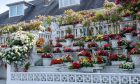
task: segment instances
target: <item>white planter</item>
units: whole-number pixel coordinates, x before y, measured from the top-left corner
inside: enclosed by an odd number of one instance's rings
[[[66,39],[66,43],[68,47],[69,46],[72,44],[72,39]]]
[[[131,33],[126,33],[125,35],[126,37],[127,42],[128,41],[132,41],[132,37]]]
[[[118,40],[111,40],[112,48],[117,48],[118,46],[118,42],[117,44]]]
[[[111,64],[114,66],[119,66],[121,64],[125,63],[127,61],[111,61]]]
[[[130,56],[132,60],[135,65],[140,65],[140,54],[135,54],[137,55],[132,55]]]
[[[106,65],[106,63],[102,63],[104,64],[93,64],[94,67],[102,67]]]
[[[43,58],[43,66],[50,66],[52,58]]]
[[[80,68],[80,72],[91,73],[93,72],[93,67],[82,67],[84,68]]]
[[[74,51],[75,51],[81,47],[78,46],[74,46],[72,47]]]

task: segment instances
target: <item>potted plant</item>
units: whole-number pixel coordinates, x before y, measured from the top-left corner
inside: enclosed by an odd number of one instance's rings
[[[74,51],[70,48],[64,48],[64,52],[72,52]]]
[[[123,28],[122,31],[125,35],[127,41],[132,41],[132,37],[131,33],[133,30],[133,28],[131,27],[125,27],[127,28]]]
[[[55,48],[53,52],[53,53],[54,56],[52,56],[56,59],[61,57],[62,50],[61,52],[60,48]]]
[[[66,30],[67,35],[66,33],[65,37],[67,44],[67,46],[71,46],[70,45],[72,41],[73,38],[74,40],[74,35],[72,34],[72,30],[73,29],[69,28]]]
[[[92,49],[96,49],[98,46],[98,44],[94,42],[92,42],[88,44],[88,48]]]
[[[132,72],[135,68],[135,64],[131,62],[126,62],[121,64],[120,63],[119,67],[123,72],[123,73],[127,71],[128,72]]]
[[[64,46],[60,43],[57,43],[53,46],[60,49],[61,50],[62,50],[62,46]]]
[[[128,58],[124,55],[120,55],[113,53],[111,55],[110,53],[109,60],[110,60],[112,65],[118,65],[122,63],[125,63],[127,59]]]
[[[130,44],[126,41],[128,40],[119,39],[121,40],[117,40],[119,41],[117,42],[119,47],[124,48],[125,48]]]
[[[135,65],[140,65],[140,60],[139,62],[140,58],[140,50],[138,48],[134,48],[130,51],[131,55],[130,55],[132,60]]]
[[[98,50],[97,52],[96,50],[96,55],[102,56],[106,61],[107,63],[109,54],[107,51],[102,50]]]
[[[87,49],[88,48],[88,44],[93,40],[89,37],[85,37],[84,42],[85,40],[85,48]]]
[[[109,53],[112,49],[112,45],[107,43],[108,44],[104,44],[103,47],[103,49],[108,51]]]
[[[104,41],[104,36],[103,35],[99,35],[96,37],[96,41],[99,46],[100,47],[106,43],[108,42]]]
[[[79,62],[75,62],[71,63],[71,65],[69,67],[69,69],[73,69],[77,71],[77,70],[81,68],[81,66]]]
[[[52,58],[53,58],[53,55],[49,53],[46,53],[42,54],[43,61],[43,65],[46,66],[50,66]]]
[[[63,60],[60,58],[56,59],[51,60],[51,65],[56,66],[61,66],[63,64]]]
[[[69,66],[72,61],[73,63],[73,58],[71,54],[67,54],[63,56],[62,59],[65,65],[68,66]]]
[[[80,59],[90,57],[91,57],[91,56],[90,52],[86,51],[87,50],[82,50],[82,51],[78,53],[79,60]]]
[[[79,43],[78,42],[74,42],[73,45],[73,50],[75,50],[75,51],[80,48],[79,45]]]
[[[118,44],[117,43],[119,38],[122,38],[117,34],[111,34],[110,36],[111,40],[112,48],[117,48],[118,46]]]
[[[106,60],[101,56],[95,55],[94,59],[93,60],[93,66],[96,67],[101,67],[105,66]]]

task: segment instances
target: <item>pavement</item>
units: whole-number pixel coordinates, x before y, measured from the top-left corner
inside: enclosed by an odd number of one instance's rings
[[[6,80],[0,80],[0,84],[6,84]]]

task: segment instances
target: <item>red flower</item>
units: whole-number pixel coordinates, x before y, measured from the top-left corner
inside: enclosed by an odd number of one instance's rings
[[[63,62],[63,60],[61,59],[56,59],[51,61],[51,65],[56,64],[62,64]]]
[[[97,59],[98,64],[102,64],[103,62],[102,57],[100,56],[98,56]]]
[[[91,57],[91,54],[85,50],[81,51],[78,55],[79,56],[84,56]]]
[[[57,47],[62,47],[62,44],[58,43],[54,46]]]
[[[54,53],[60,53],[61,52],[60,48],[56,48],[53,52]]]
[[[112,48],[111,44],[107,44],[109,43],[105,44],[104,44],[103,48],[106,50],[110,50]]]
[[[104,35],[103,38],[104,41],[108,41],[109,39],[109,35]]]
[[[72,34],[67,34],[65,37],[65,39],[74,39],[74,35]]]
[[[1,48],[7,48],[9,46],[5,44],[3,44],[2,43]]]
[[[140,52],[137,48],[133,48],[130,53],[133,54],[139,54]]]
[[[112,39],[120,39],[122,37],[120,35],[116,34],[111,34],[108,36]]]
[[[109,59],[112,61],[117,61],[118,59],[118,54],[110,54]]]
[[[97,55],[102,56],[108,56],[110,54],[106,51],[100,50],[96,52]]]
[[[70,48],[66,48],[65,47],[64,52],[72,52],[74,51]]]
[[[44,54],[43,53],[42,58],[52,58],[54,56],[51,54]]]
[[[79,62],[73,62],[72,65],[72,67],[70,68],[75,69],[79,69],[81,66]]]

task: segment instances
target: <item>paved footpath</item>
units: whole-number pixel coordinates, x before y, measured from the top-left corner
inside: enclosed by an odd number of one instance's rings
[[[0,80],[0,84],[6,84],[6,80]]]

